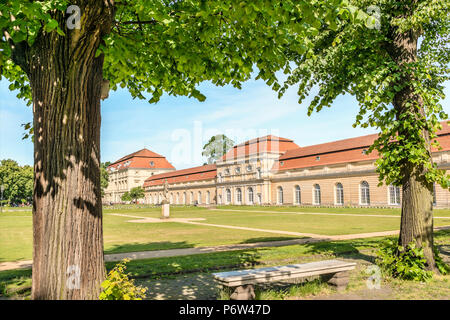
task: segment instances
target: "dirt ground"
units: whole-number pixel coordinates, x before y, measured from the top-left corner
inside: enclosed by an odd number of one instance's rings
[[[367,280],[371,276],[365,271],[374,264],[367,261],[352,257],[348,258],[339,257],[339,259],[356,262],[358,263],[357,267],[351,274],[349,285],[345,291],[339,292],[329,287],[314,295],[298,296],[285,297],[290,300],[304,299],[321,300],[392,300],[405,299],[409,300],[418,299],[439,299],[450,300],[450,276],[438,276],[428,283],[424,283],[409,281],[386,280],[380,279],[379,287],[368,284]],[[215,283],[211,273],[198,273],[185,275],[170,279],[148,280],[137,281],[137,284],[148,287],[148,299],[155,300],[214,300],[219,298],[220,286]],[[450,256],[445,256],[446,260],[450,262]]]

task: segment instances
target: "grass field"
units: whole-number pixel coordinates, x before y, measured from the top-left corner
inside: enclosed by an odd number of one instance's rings
[[[184,277],[198,274],[204,277],[218,270],[223,271],[247,268],[254,268],[322,260],[331,258],[350,259],[358,263],[357,269],[352,272],[348,290],[342,294],[337,293],[324,283],[314,282],[282,288],[262,290],[258,289],[256,298],[263,299],[308,299],[319,298],[344,299],[348,296],[361,299],[449,299],[450,295],[450,275],[444,276],[434,276],[432,280],[426,283],[399,280],[388,278],[382,278],[381,290],[368,290],[366,286],[367,274],[365,269],[374,262],[375,253],[380,242],[386,238],[376,238],[325,242],[269,248],[262,248],[165,258],[160,258],[137,260],[130,261],[127,266],[127,272],[141,285],[148,287],[151,292],[164,291],[159,287],[163,283],[168,281],[170,285],[182,283]],[[20,269],[0,272],[0,295],[15,299],[29,298],[31,282],[31,269]],[[435,233],[435,242],[438,247],[446,250],[446,260],[450,259],[450,230],[444,230]],[[107,270],[111,269],[115,263],[106,263]],[[228,298],[218,292],[215,298]],[[201,281],[200,286],[209,284]],[[182,291],[183,287],[173,289]]]
[[[358,208],[328,208],[223,206],[214,210],[192,207],[172,207],[171,218],[202,218],[201,223],[225,226],[253,228],[269,230],[273,232],[241,230],[216,226],[189,224],[176,222],[154,223],[132,223],[127,221],[140,217],[159,218],[161,208],[140,208],[131,206],[127,208],[104,208],[104,233],[105,253],[113,253],[208,246],[300,238],[300,235],[289,235],[282,232],[309,233],[321,235],[338,235],[398,230],[400,221],[400,211],[396,209]],[[0,262],[24,260],[29,260],[32,256],[32,224],[31,211],[23,211],[23,208],[3,212],[0,216]],[[435,210],[435,216],[445,218],[435,219],[435,226],[450,225],[450,210]],[[128,215],[118,216],[114,214]]]

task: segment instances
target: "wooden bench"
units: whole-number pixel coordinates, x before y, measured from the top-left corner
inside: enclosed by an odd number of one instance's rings
[[[355,269],[356,263],[347,262],[339,260],[327,260],[325,261],[313,262],[309,263],[290,265],[253,269],[233,271],[229,272],[213,273],[214,280],[223,286],[234,289],[234,291],[229,298],[233,300],[250,300],[255,298],[253,285],[258,284],[286,280],[316,276],[320,276],[325,281],[334,286],[339,290],[345,289],[349,280],[349,271]]]

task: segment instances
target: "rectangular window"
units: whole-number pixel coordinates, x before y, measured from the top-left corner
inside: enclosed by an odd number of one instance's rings
[[[397,186],[390,185],[389,188],[389,201],[391,205],[399,205],[400,203],[400,188]]]
[[[343,193],[343,189],[337,189],[336,198],[336,204],[339,205],[343,205],[344,200]]]
[[[300,204],[301,202],[301,192],[300,188],[296,188],[295,193],[295,202],[296,204]]]
[[[237,193],[237,202],[240,203],[242,202],[242,194],[239,190]]]
[[[316,205],[320,205],[321,203],[321,193],[320,188],[315,188],[314,191],[314,204]]]
[[[363,205],[370,205],[370,193],[369,184],[365,181],[363,181],[360,186],[360,204]]]

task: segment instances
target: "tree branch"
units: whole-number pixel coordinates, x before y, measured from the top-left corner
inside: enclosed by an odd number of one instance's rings
[[[18,43],[15,43],[6,29],[2,29],[2,33],[4,34],[6,41],[9,45],[11,49],[11,59],[16,65],[20,66],[23,71],[29,76],[29,64],[28,55],[30,47],[27,41],[22,41]],[[15,17],[12,14],[10,18],[12,22],[15,21]],[[13,27],[15,31],[17,27]]]
[[[116,25],[119,25],[124,24],[122,25],[136,24],[140,25],[145,24],[155,24],[159,23],[155,20],[151,20],[149,21],[129,21],[119,22],[121,23],[116,22]]]
[[[26,41],[22,41],[18,43],[14,43],[9,33],[5,30],[3,30],[3,33],[11,49],[11,58],[14,63],[19,66],[20,66],[23,71],[28,75],[29,73],[29,69],[28,54],[30,47]]]

